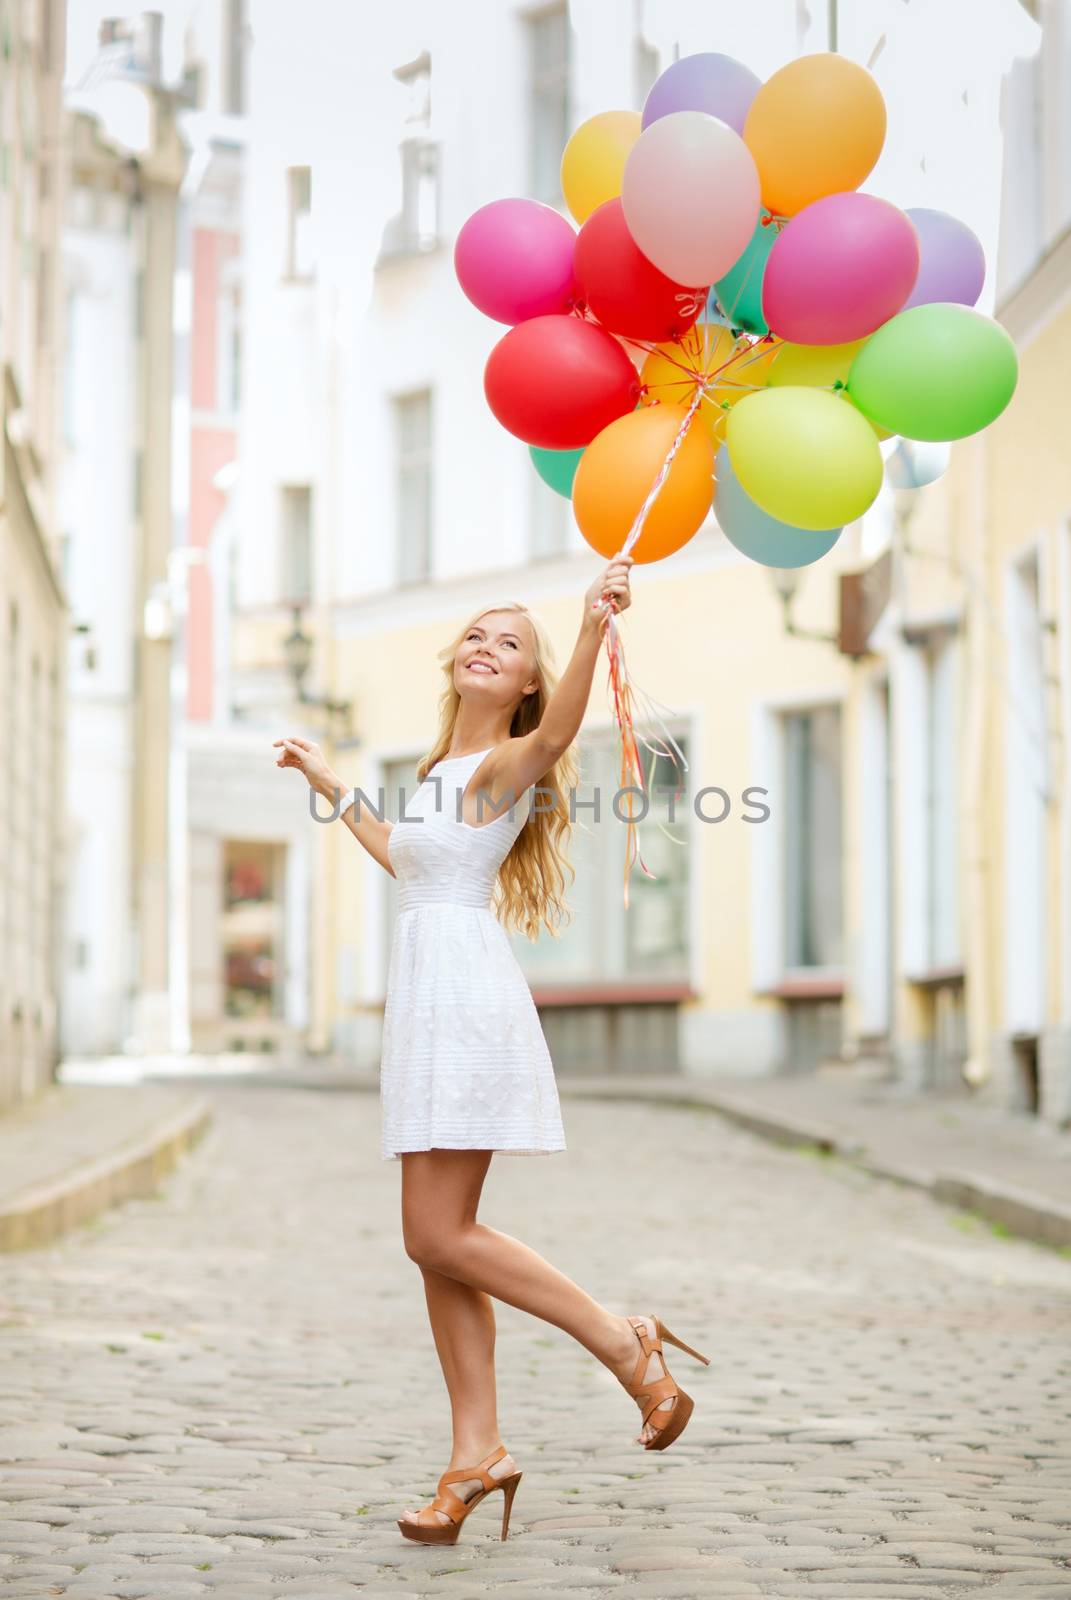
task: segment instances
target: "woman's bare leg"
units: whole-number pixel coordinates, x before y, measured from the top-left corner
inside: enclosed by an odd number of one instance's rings
[[[498,1421],[494,1355],[496,1328],[492,1299],[482,1291],[422,1266],[426,1302],[434,1341],[450,1399],[452,1422],[452,1453],[446,1470],[481,1462],[501,1443]],[[451,1214],[474,1215],[491,1152],[482,1152],[486,1159],[458,1176],[459,1186],[452,1185],[439,1197]],[[405,1508],[403,1518],[423,1523],[450,1521],[443,1512]],[[513,1458],[506,1456],[489,1469],[493,1476],[504,1476],[517,1470]],[[481,1486],[479,1479],[458,1481],[452,1487],[462,1500]],[[404,1170],[408,1155],[402,1157]]]
[[[623,1382],[631,1381],[637,1357],[636,1336],[627,1317],[612,1314],[525,1243],[476,1221],[476,1208],[492,1152],[434,1150],[403,1154],[402,1198],[403,1228],[406,1251],[421,1268],[501,1300],[561,1328],[575,1338]],[[651,1356],[646,1376],[657,1377],[665,1371],[658,1356]],[[656,1431],[648,1424],[638,1437],[647,1439]],[[661,1409],[670,1409],[675,1402],[671,1398]]]

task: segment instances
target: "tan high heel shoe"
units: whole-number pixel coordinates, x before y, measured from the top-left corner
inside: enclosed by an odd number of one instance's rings
[[[663,1352],[663,1340],[668,1341],[704,1364],[710,1364],[710,1359],[685,1343],[667,1329],[659,1317],[650,1315],[656,1331],[653,1336],[647,1334],[643,1317],[629,1317],[640,1345],[636,1368],[627,1392],[641,1404],[643,1421],[641,1426],[649,1424],[657,1430],[653,1438],[644,1442],[644,1449],[661,1451],[679,1437],[694,1410],[694,1401],[675,1382],[669,1373]],[[663,1375],[649,1380],[645,1379],[649,1357],[657,1353],[662,1360]],[[669,1410],[659,1411],[662,1402],[672,1397],[676,1402]],[[665,1419],[660,1426],[658,1417]],[[634,1442],[640,1442],[639,1434]]]
[[[397,1525],[406,1538],[431,1544],[456,1544],[463,1520],[491,1492],[500,1488],[504,1495],[501,1541],[506,1540],[513,1500],[523,1472],[495,1478],[488,1469],[508,1454],[504,1445],[500,1445],[477,1466],[459,1468],[445,1472],[439,1477],[436,1496],[428,1509],[443,1512],[451,1518],[451,1522],[426,1525],[398,1518]],[[480,1479],[485,1487],[473,1493],[470,1499],[463,1501],[448,1485],[466,1479]]]

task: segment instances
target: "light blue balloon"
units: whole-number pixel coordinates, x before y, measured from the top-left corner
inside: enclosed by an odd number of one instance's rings
[[[775,568],[797,568],[811,564],[830,552],[844,528],[819,531],[799,529],[777,520],[760,508],[740,485],[733,468],[727,444],[722,444],[716,456],[716,490],[714,510],[719,524],[728,539],[741,553],[760,564]]]
[[[755,335],[764,336],[770,332],[762,310],[762,287],[768,259],[779,232],[772,221],[763,227],[763,217],[769,214],[761,211],[751,238],[743,253],[727,274],[715,283],[713,290],[717,297],[717,304],[730,326]]]
[[[706,308],[700,319],[701,322],[718,324],[727,327],[731,326],[717,302],[716,287],[712,286],[708,293]]]

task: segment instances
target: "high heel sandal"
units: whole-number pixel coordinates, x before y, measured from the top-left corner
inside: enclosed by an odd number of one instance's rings
[[[634,1442],[641,1442],[643,1426],[649,1424],[657,1430],[653,1438],[643,1442],[646,1450],[662,1450],[679,1437],[694,1410],[694,1400],[678,1386],[670,1375],[663,1355],[663,1339],[705,1364],[710,1365],[710,1359],[685,1343],[668,1330],[659,1317],[651,1315],[649,1319],[654,1323],[654,1336],[647,1334],[644,1317],[628,1317],[641,1347],[632,1381],[626,1387],[629,1394],[641,1404],[643,1424]],[[657,1354],[661,1359],[663,1375],[646,1380],[645,1376],[651,1354]],[[676,1402],[668,1411],[659,1411],[662,1402],[672,1397]],[[665,1419],[660,1426],[656,1419],[660,1416]]]
[[[504,1445],[500,1445],[477,1466],[459,1468],[445,1472],[439,1477],[436,1496],[428,1509],[443,1512],[451,1518],[451,1522],[428,1525],[397,1518],[397,1525],[406,1538],[431,1544],[453,1544],[457,1542],[461,1525],[470,1512],[492,1491],[502,1489],[504,1496],[501,1541],[506,1540],[513,1499],[523,1474],[519,1471],[503,1477],[494,1477],[488,1469],[508,1454]],[[463,1501],[448,1485],[466,1479],[480,1479],[485,1487],[473,1493],[470,1499]]]

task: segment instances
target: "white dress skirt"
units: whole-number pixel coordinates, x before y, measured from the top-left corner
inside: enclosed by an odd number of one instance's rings
[[[388,853],[399,887],[399,907],[392,938],[384,1016],[380,1082],[382,1159],[427,1149],[491,1149],[525,1156],[564,1151],[566,1146],[553,1064],[531,992],[502,925],[490,906],[499,867],[528,820],[531,788],[506,812],[474,827],[460,820],[461,797],[489,748],[438,762],[406,803],[388,838]]]

